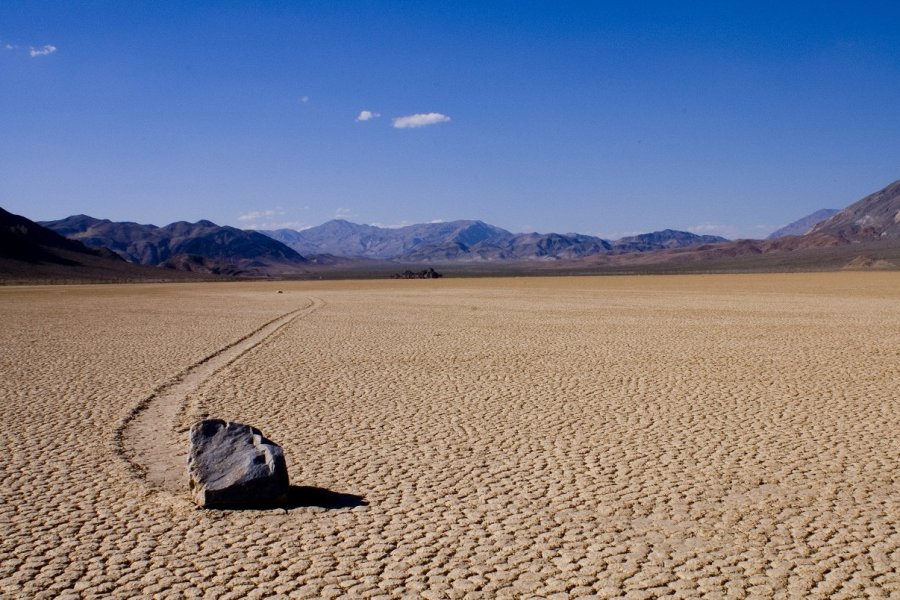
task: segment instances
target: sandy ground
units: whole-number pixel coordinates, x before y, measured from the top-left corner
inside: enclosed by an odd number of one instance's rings
[[[841,273],[789,275],[561,278],[254,284],[193,284],[0,288],[0,527],[0,596],[7,598],[153,597],[265,598],[272,597],[572,597],[900,597],[900,274]],[[293,484],[305,486],[285,508],[265,511],[205,511],[194,508],[178,473],[152,473],[186,451],[184,427],[201,414],[252,423],[285,448]]]

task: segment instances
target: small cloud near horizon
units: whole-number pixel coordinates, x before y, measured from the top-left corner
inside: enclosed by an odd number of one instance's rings
[[[388,229],[396,229],[400,228],[405,227],[411,224],[408,220],[403,220],[396,223],[391,223],[373,222],[368,224],[372,226],[376,227]]]
[[[243,222],[256,221],[262,218],[266,218],[282,214],[284,214],[283,211],[278,211],[270,209],[265,210],[247,212],[238,216],[238,220]]]
[[[379,117],[382,115],[379,113],[366,110],[362,110],[356,118],[355,121],[359,122],[363,122],[371,120]]]
[[[353,212],[351,209],[343,207],[338,207],[335,211],[334,219],[349,219],[357,216],[357,213]]]
[[[313,226],[304,222],[296,221],[272,221],[268,222],[253,223],[243,226],[247,230],[267,230],[290,229],[297,231],[301,231],[306,229],[310,229]]]
[[[50,55],[57,51],[57,47],[52,45],[45,45],[39,48],[29,47],[29,54],[32,58]],[[11,48],[7,44],[7,48]]]
[[[399,129],[408,128],[417,128],[451,121],[450,117],[440,113],[433,112],[431,113],[422,113],[393,118],[392,122],[392,126]]]
[[[691,226],[685,229],[691,233],[709,235],[716,235],[730,239],[735,239],[739,237],[738,228],[733,225],[710,223],[703,223]]]
[[[382,228],[395,229],[422,223],[429,224],[438,224],[445,223],[446,219],[433,219],[422,222],[413,222],[405,219],[398,222],[393,223],[371,222],[369,225]]]
[[[587,234],[607,240],[615,240],[645,232],[631,232],[633,231],[619,232],[595,231]]]
[[[241,214],[236,219],[241,223],[240,227],[247,230],[268,230],[287,229],[300,230],[307,229],[311,227],[306,221],[287,221],[277,220],[277,217],[282,217],[288,213],[281,208],[276,208],[253,211],[249,211]],[[303,209],[309,209],[305,205]]]

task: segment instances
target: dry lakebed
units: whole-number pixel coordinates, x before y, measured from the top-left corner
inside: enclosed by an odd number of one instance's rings
[[[812,274],[448,279],[425,281],[273,282],[0,287],[0,414],[3,432],[0,476],[0,598],[748,598],[900,598],[900,273],[845,272]],[[253,510],[202,510],[191,502],[184,470],[189,425],[206,416],[251,424],[283,447],[294,492],[282,506]]]

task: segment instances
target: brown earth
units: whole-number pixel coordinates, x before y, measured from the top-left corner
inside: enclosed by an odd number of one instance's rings
[[[900,595],[900,434],[900,275],[894,272],[820,274],[472,279],[413,281],[237,283],[0,287],[0,420],[4,433],[0,465],[0,596],[12,598],[144,597],[546,597],[888,597]],[[186,449],[166,443],[193,419],[206,414],[253,424],[286,449],[295,494],[281,509],[224,512],[195,509],[174,473],[149,474]],[[147,414],[168,412],[154,442],[135,442],[134,429],[147,433]]]

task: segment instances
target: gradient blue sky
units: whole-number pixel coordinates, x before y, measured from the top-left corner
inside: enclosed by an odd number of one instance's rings
[[[76,214],[157,224],[203,218],[239,227],[311,226],[339,216],[358,222],[386,225],[473,217],[515,231],[575,231],[611,237],[668,227],[754,238],[819,208],[844,206],[900,177],[900,3],[624,2],[26,2],[6,0],[0,3],[0,206],[38,221]],[[438,112],[451,120],[415,128],[395,128],[393,118]],[[357,122],[363,109],[382,116]]]

